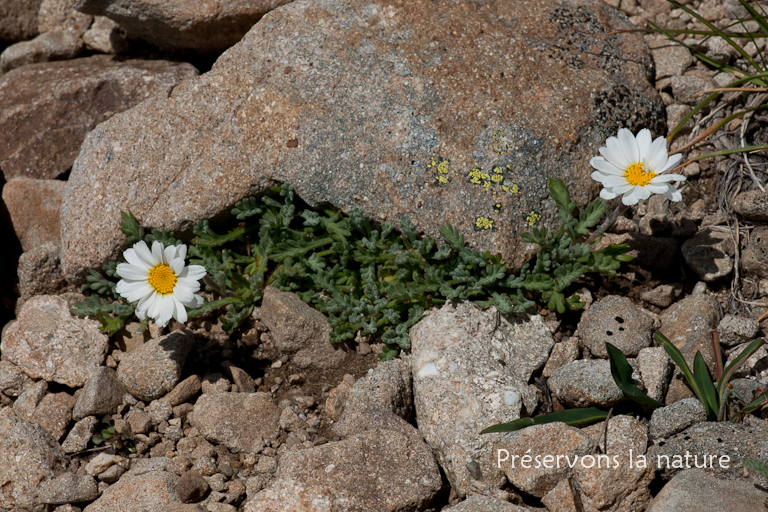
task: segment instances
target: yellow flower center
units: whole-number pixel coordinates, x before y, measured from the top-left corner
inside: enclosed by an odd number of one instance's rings
[[[646,186],[656,174],[650,171],[646,171],[643,163],[637,163],[629,165],[624,175],[630,185],[637,186]]]
[[[170,267],[166,264],[159,264],[150,269],[148,280],[150,284],[156,291],[162,295],[167,295],[173,292],[177,279],[176,275]]]

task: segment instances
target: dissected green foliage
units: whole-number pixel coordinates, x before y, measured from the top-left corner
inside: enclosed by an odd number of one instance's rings
[[[272,193],[238,202],[231,213],[240,222],[224,234],[217,233],[206,220],[195,225],[189,249],[190,263],[204,265],[207,271],[206,289],[221,298],[205,302],[202,307],[188,312],[191,318],[227,309],[221,320],[224,330],[231,335],[251,314],[254,306],[261,300],[266,285],[293,292],[327,316],[333,329],[330,341],[339,342],[353,338],[359,333],[380,339],[386,344],[381,357],[390,358],[411,346],[407,330],[422,317],[425,310],[448,301],[471,301],[481,308],[493,305],[502,313],[523,312],[539,302],[559,312],[584,306],[573,296],[565,298],[570,285],[587,273],[614,274],[621,261],[628,261],[627,246],[612,246],[596,251],[587,243],[578,243],[579,238],[589,234],[605,214],[606,203],[598,198],[576,215],[576,207],[561,179],[548,182],[563,225],[556,232],[541,228],[524,234],[525,240],[542,246],[533,263],[525,265],[518,276],[511,275],[499,256],[467,247],[463,235],[448,223],[439,229],[444,245],[429,237],[423,238],[409,219],[402,219],[397,232],[392,224],[377,225],[358,209],[347,216],[329,207],[313,210],[296,198],[288,183],[273,189]],[[109,263],[101,273],[92,271],[84,288],[115,300],[108,302],[95,295],[73,309],[73,314],[95,316],[109,333],[115,333],[134,312],[115,292],[115,263]],[[147,235],[131,213],[123,213],[121,226],[129,245],[141,240],[179,243],[171,233],[155,230]]]

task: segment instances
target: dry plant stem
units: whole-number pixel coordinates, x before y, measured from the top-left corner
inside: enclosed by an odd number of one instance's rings
[[[617,218],[629,209],[629,205],[622,204],[618,206],[594,232],[587,238],[586,243],[590,244],[594,242],[598,237],[608,229],[616,222]]]
[[[723,421],[726,406],[731,390],[730,383],[724,391],[722,401],[721,401],[717,417],[717,421]]]

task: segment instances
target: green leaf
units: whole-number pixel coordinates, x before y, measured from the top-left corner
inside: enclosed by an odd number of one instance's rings
[[[554,422],[562,422],[572,426],[582,426],[605,420],[608,416],[608,412],[597,408],[581,408],[561,411],[539,416],[534,418],[526,417],[507,423],[494,425],[481,431],[481,434],[500,432],[513,432],[532,425],[539,425]]]
[[[755,340],[742,350],[732,362],[726,366],[720,379],[717,386],[717,394],[720,401],[723,398],[727,384],[741,365],[759,349],[766,342],[761,338],[756,340]]]
[[[653,336],[659,344],[662,344],[665,350],[680,369],[694,393],[706,410],[707,406],[705,392],[701,387],[688,366],[682,353],[664,336],[659,331]],[[708,412],[708,419],[712,421],[716,418],[710,417]]]
[[[459,251],[463,248],[465,244],[465,240],[464,235],[459,232],[458,229],[454,228],[449,222],[444,225],[439,227],[439,232],[442,237],[449,245],[454,251]]]
[[[132,245],[137,242],[144,239],[145,234],[132,212],[128,211],[129,212],[121,212],[121,230],[126,237],[125,241],[128,245]]]
[[[756,459],[748,458],[742,459],[742,464],[746,467],[752,469],[765,479],[768,479],[768,464],[765,463]]]
[[[713,383],[708,371],[708,369],[700,352],[697,352],[694,358],[694,377],[702,391],[705,402],[703,402],[708,418],[712,418],[717,419],[719,408],[719,403]]]
[[[571,200],[570,193],[562,179],[556,178],[548,178],[548,187],[552,198],[555,202],[559,210],[568,215],[570,215],[575,208],[576,204]]]
[[[657,408],[665,405],[651,398],[640,390],[633,382],[631,377],[633,372],[632,368],[624,354],[617,347],[607,342],[605,343],[610,363],[612,377],[617,385],[627,397],[642,405]]]
[[[759,409],[764,405],[768,404],[768,387],[764,392],[759,395],[752,401],[745,406],[741,411],[741,412],[745,414],[749,414]]]

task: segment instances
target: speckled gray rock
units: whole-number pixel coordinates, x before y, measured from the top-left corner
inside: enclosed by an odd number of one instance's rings
[[[713,371],[714,360],[709,336],[709,332],[716,329],[720,319],[720,307],[717,301],[713,297],[703,294],[696,294],[685,298],[664,311],[660,316],[661,325],[660,332],[670,340],[682,353],[689,367],[693,367],[693,360],[697,350],[701,353],[711,372]]]
[[[19,42],[8,47],[0,55],[0,68],[4,74],[15,69],[32,64],[72,59],[79,55],[85,47],[80,36],[62,28],[58,28],[46,32],[29,41]]]
[[[96,431],[96,427],[100,422],[98,418],[91,416],[82,419],[76,422],[61,445],[63,450],[69,454],[80,452],[87,448],[92,436]]]
[[[366,376],[356,381],[351,390],[349,400],[362,399],[374,402],[391,411],[402,418],[409,419],[412,412],[413,403],[411,366],[400,359],[378,363],[373,369],[369,370]]]
[[[608,358],[605,342],[609,342],[618,348],[628,357],[635,357],[641,349],[651,345],[653,332],[653,319],[646,314],[627,297],[611,295],[606,297],[595,303],[583,314],[578,326],[578,335],[582,345],[590,351],[593,356],[601,358]]]
[[[43,510],[43,506],[35,496],[38,486],[43,479],[52,477],[54,473],[63,469],[66,462],[66,455],[53,437],[40,426],[16,419],[12,419],[6,432],[0,433],[0,508],[11,509],[17,508],[38,512]]]
[[[126,391],[125,387],[120,381],[115,371],[107,367],[99,367],[87,380],[75,404],[72,417],[76,421],[88,416],[113,414],[119,406]]]
[[[731,234],[711,228],[703,228],[695,235],[684,242],[681,247],[681,251],[686,262],[705,282],[712,282],[730,274],[733,269],[734,242]]]
[[[245,512],[279,512],[287,510],[302,512],[325,510],[348,512],[360,510],[379,512],[398,510],[422,510],[428,506],[442,487],[441,474],[430,449],[424,442],[394,431],[369,431],[347,439],[304,450],[286,452],[281,456],[276,483],[256,495],[245,504]]]
[[[258,438],[275,439],[278,434],[280,411],[271,401],[267,393],[226,393],[204,394],[197,399],[193,410],[188,417],[191,424],[195,427],[211,442],[224,445],[234,452],[251,453]]]
[[[583,510],[609,510],[627,512],[644,509],[651,498],[649,486],[654,478],[655,472],[653,465],[649,464],[645,467],[636,463],[637,458],[646,453],[648,438],[646,428],[639,420],[623,415],[610,418],[605,437],[605,455],[609,456],[608,462],[597,460],[597,464],[591,466],[589,459],[576,464],[573,471],[576,487],[579,491]]]
[[[17,366],[6,359],[0,361],[0,392],[9,397],[17,397],[22,394],[26,387],[33,383],[32,379]]]
[[[426,441],[434,450],[455,492],[462,496],[474,490],[500,487],[504,482],[503,474],[497,465],[491,447],[502,438],[503,434],[478,434],[486,427],[515,420],[526,410],[533,411],[537,404],[535,391],[526,384],[533,373],[544,365],[555,341],[539,315],[514,317],[509,320],[496,314],[495,307],[483,313],[468,302],[454,307],[450,305],[429,311],[411,330],[413,387],[417,424]],[[470,471],[467,467],[476,467],[480,470]]]
[[[706,468],[720,478],[733,479],[743,478],[742,460],[747,457],[765,461],[768,456],[768,422],[754,417],[746,416],[744,423],[736,424],[728,422],[704,422],[695,424],[682,431],[667,438],[649,447],[647,456],[657,464],[657,474],[667,481],[683,469],[695,469],[693,456],[697,456],[700,468],[706,457]],[[682,464],[675,465],[675,456],[682,457]],[[691,455],[685,468],[685,455],[687,451]],[[668,456],[669,464],[666,458],[662,458],[659,465],[659,456]],[[715,457],[710,460],[710,455]]]
[[[664,439],[683,430],[696,423],[706,421],[706,413],[703,406],[699,400],[695,398],[687,398],[679,401],[665,407],[655,409],[652,414],[649,424],[649,437],[654,442],[660,439]]]
[[[27,421],[31,421],[38,404],[48,392],[48,383],[45,381],[37,381],[26,388],[13,403],[13,411],[18,417]]]
[[[676,101],[688,105],[695,105],[701,101],[697,95],[698,92],[711,89],[716,87],[712,80],[707,79],[700,76],[690,75],[685,75],[681,76],[675,76],[671,77],[672,94]]]
[[[15,364],[33,378],[57,382],[74,388],[83,386],[86,380],[95,369],[103,364],[108,344],[108,337],[99,330],[100,324],[94,320],[72,317],[69,303],[59,296],[35,296],[26,301],[19,312],[17,320],[5,330],[0,346],[3,358]]]
[[[519,232],[530,228],[524,219],[532,210],[544,213],[542,224],[555,224],[556,214],[546,188],[547,177],[562,176],[579,205],[589,201],[599,189],[584,170],[600,145],[621,127],[662,133],[663,105],[648,82],[652,59],[639,34],[615,32],[633,28],[622,14],[597,0],[571,5],[548,0],[527,4],[505,1],[435,3],[429,0],[394,3],[383,0],[321,0],[291,3],[268,13],[241,41],[226,52],[207,75],[178,86],[169,97],[155,99],[100,126],[86,141],[72,172],[63,209],[63,264],[68,281],[82,280],[87,270],[117,255],[123,236],[119,230],[119,210],[131,210],[144,226],[188,231],[195,222],[228,211],[237,200],[263,191],[278,181],[292,184],[300,197],[315,205],[326,202],[349,212],[360,206],[370,217],[395,221],[405,215],[429,235],[437,235],[439,226],[450,221],[474,246],[500,253],[512,264],[521,265],[533,249],[519,242]],[[434,29],[453,25],[461,20],[462,32]],[[495,229],[475,229],[485,218]],[[589,33],[612,31],[612,35],[596,38]],[[460,35],[479,34],[472,44]],[[122,185],[134,182],[137,195]],[[502,204],[503,215],[495,214],[495,204]]]
[[[177,488],[179,476],[163,471],[152,471],[136,476],[125,475],[118,482],[110,486],[96,501],[85,507],[84,512],[113,512],[117,510],[121,512],[144,512],[148,510],[168,510],[171,504],[180,503]]]
[[[117,375],[129,393],[141,400],[153,400],[161,397],[173,389],[180,379],[181,373],[188,354],[194,345],[194,337],[190,330],[175,331],[167,335],[149,341],[136,350],[124,356],[118,367]]]
[[[68,284],[64,278],[60,263],[60,247],[58,243],[48,242],[23,253],[19,259],[17,270],[19,281],[19,290],[21,298],[28,299],[36,295],[56,295]]]
[[[197,70],[189,64],[164,61],[122,60],[103,55],[86,58],[27,65],[9,72],[0,78],[0,121],[7,136],[0,141],[0,166],[6,179],[22,176],[34,178],[53,179],[70,169],[85,137],[96,125],[117,113],[126,110],[155,94],[165,92],[183,80],[197,76]]]
[[[18,178],[9,181],[2,189],[2,199],[8,209],[15,232],[25,252],[47,243],[59,244],[59,210],[66,183],[59,180],[40,180],[24,178]]]
[[[95,500],[99,495],[96,481],[91,475],[85,475],[79,476],[70,472],[65,472],[52,479],[43,481],[40,486],[37,492],[37,496],[41,503],[57,505],[84,502]]]
[[[324,315],[310,306],[294,293],[281,291],[273,287],[266,287],[258,317],[270,331],[276,348],[283,353],[289,354],[296,365],[303,368],[311,367],[324,369],[338,366],[347,354],[338,346],[333,346],[330,342],[331,327]]]
[[[371,402],[361,397],[353,400],[349,400],[343,412],[333,426],[333,431],[343,439],[371,430],[389,430],[399,432],[404,435],[413,436],[421,440],[421,436],[413,426],[387,408],[378,403]]]
[[[685,46],[677,44],[670,44],[669,39],[660,35],[651,37],[646,37],[645,39],[651,49],[656,71],[656,79],[659,79],[682,75],[685,70],[694,62],[690,52]]]
[[[660,285],[651,290],[646,290],[641,292],[640,297],[643,300],[661,308],[668,308],[676,298],[681,294],[683,287],[680,283],[675,284],[668,284]]]
[[[515,487],[527,493],[540,498],[553,489],[561,479],[570,477],[573,473],[572,467],[567,463],[565,457],[574,460],[574,456],[586,455],[592,448],[593,443],[590,437],[578,429],[559,422],[547,423],[549,424],[531,426],[515,433],[511,442],[503,442],[494,446],[493,453],[495,460]],[[540,462],[548,455],[552,455],[554,460],[536,465],[535,457],[541,455]],[[532,456],[532,461],[524,462],[521,458],[526,455]],[[563,456],[559,462],[555,458],[559,455]]]
[[[610,363],[606,360],[577,360],[554,371],[548,382],[549,387],[552,392],[562,404],[568,407],[609,407],[622,400],[624,396],[613,379],[610,370]]]
[[[765,264],[768,259],[768,226],[757,226],[751,233],[746,247],[743,251],[741,261],[742,273],[746,275],[764,279],[768,278],[768,268]]]
[[[645,389],[647,395],[657,401],[663,401],[673,372],[673,363],[663,347],[648,347],[643,349],[639,352],[635,362]]]
[[[646,512],[730,512],[759,511],[765,510],[766,493],[748,482],[737,480],[721,480],[700,469],[692,469],[681,472],[666,484],[652,502]]]
[[[159,4],[153,1],[141,0],[74,0],[73,4],[80,11],[91,14],[105,16],[120,24],[131,39],[143,39],[164,50],[210,54],[217,54],[238,42],[255,23],[266,13],[275,8],[293,0],[218,0],[202,4],[191,4],[181,0],[170,0]]]
[[[721,345],[731,347],[743,343],[752,341],[757,338],[760,330],[760,325],[756,320],[741,316],[726,314],[721,320],[717,328],[720,338]]]
[[[541,374],[546,378],[550,377],[555,370],[565,365],[578,359],[579,353],[579,345],[578,338],[572,337],[566,340],[556,343],[552,349],[550,356]]]
[[[529,512],[535,510],[531,508],[517,505],[492,497],[481,495],[472,495],[460,503],[442,509],[442,512]]]
[[[739,194],[734,198],[732,206],[737,213],[751,220],[764,221],[768,221],[768,193],[757,190],[751,190]]]

